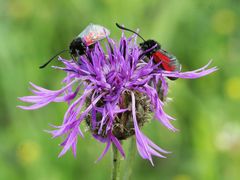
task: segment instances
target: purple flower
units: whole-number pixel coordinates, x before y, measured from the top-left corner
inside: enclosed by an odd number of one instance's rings
[[[198,70],[186,72],[168,72],[160,68],[159,64],[154,64],[151,58],[147,62],[143,59],[139,59],[142,52],[136,42],[135,35],[127,39],[123,33],[119,43],[109,38],[104,51],[102,46],[98,42],[93,49],[88,49],[86,55],[79,57],[78,62],[71,60],[59,59],[64,65],[64,67],[52,67],[66,72],[66,78],[62,81],[66,84],[62,89],[55,91],[45,89],[31,83],[33,96],[27,96],[19,98],[22,101],[33,104],[29,106],[18,106],[26,110],[31,110],[40,108],[52,102],[67,102],[69,106],[65,114],[62,125],[58,126],[52,126],[54,130],[49,131],[53,137],[63,136],[65,139],[61,144],[63,148],[59,155],[59,157],[65,154],[71,147],[75,156],[78,136],[84,137],[80,127],[81,123],[85,121],[89,128],[94,138],[100,142],[106,143],[106,147],[99,158],[100,160],[107,152],[111,144],[114,144],[123,156],[126,156],[119,140],[123,140],[133,135],[136,135],[136,143],[138,151],[141,157],[149,160],[153,165],[152,156],[162,157],[168,152],[160,148],[141,132],[140,128],[150,119],[153,119],[152,114],[163,125],[172,131],[178,130],[170,123],[174,118],[164,112],[164,99],[168,92],[167,77],[172,77],[193,79],[207,75],[217,70],[216,66],[207,70],[210,63]]]

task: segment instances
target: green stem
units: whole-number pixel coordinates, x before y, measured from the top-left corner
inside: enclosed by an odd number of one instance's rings
[[[128,154],[126,159],[124,172],[125,172],[124,175],[124,180],[128,180],[131,179],[132,169],[133,164],[136,152],[135,137],[136,136],[132,136],[130,139],[129,149],[128,150]]]
[[[120,154],[117,148],[114,144],[112,144],[113,158],[113,163],[112,176],[112,180],[119,180],[120,178]]]

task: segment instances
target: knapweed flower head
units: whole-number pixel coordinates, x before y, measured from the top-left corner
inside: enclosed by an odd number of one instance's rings
[[[34,110],[45,106],[52,102],[66,102],[69,106],[64,116],[62,124],[58,126],[51,126],[55,129],[50,132],[54,138],[61,136],[66,138],[60,145],[64,147],[58,156],[64,155],[71,147],[75,156],[78,138],[84,136],[79,126],[85,121],[94,138],[100,142],[106,143],[106,147],[99,158],[100,159],[106,154],[113,143],[124,157],[125,154],[120,141],[126,139],[131,136],[135,135],[137,148],[139,153],[142,158],[152,161],[152,156],[162,157],[168,152],[160,148],[141,132],[141,128],[145,123],[151,119],[156,119],[164,126],[172,131],[177,131],[171,123],[174,118],[164,112],[164,99],[166,98],[168,91],[167,77],[192,79],[201,77],[216,71],[216,67],[208,69],[209,64],[197,70],[188,72],[175,72],[165,71],[157,64],[150,59],[142,58],[144,53],[136,42],[137,36],[132,36],[128,38],[123,34],[119,42],[109,38],[108,37],[107,42],[103,48],[100,43],[96,43],[93,49],[87,49],[86,55],[80,56],[77,61],[71,60],[59,59],[64,65],[64,67],[52,67],[66,72],[66,77],[62,80],[66,85],[59,90],[54,91],[43,88],[31,83],[33,96],[29,96],[18,98],[22,101],[33,104],[29,106],[18,106],[26,110]]]

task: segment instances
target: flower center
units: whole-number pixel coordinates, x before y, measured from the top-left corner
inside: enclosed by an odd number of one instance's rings
[[[131,96],[130,92],[126,91],[121,96],[120,104],[118,105],[120,109],[128,109],[127,111],[119,113],[114,117],[112,124],[112,128],[111,130],[113,134],[117,139],[122,140],[126,139],[131,136],[135,134],[131,108]],[[102,113],[96,112],[96,114],[95,115],[91,114],[87,115],[86,122],[92,134],[95,135],[103,137],[107,137],[108,127],[108,126],[110,119],[105,119],[102,117]],[[141,127],[147,122],[149,121],[152,116],[151,115],[150,108],[150,104],[148,98],[144,95],[138,92],[135,92],[136,98],[136,114],[137,118],[138,126]],[[99,101],[100,102],[96,105],[101,108],[101,107],[104,103],[103,101]],[[90,103],[89,99],[87,103]],[[95,120],[92,119],[95,118]]]

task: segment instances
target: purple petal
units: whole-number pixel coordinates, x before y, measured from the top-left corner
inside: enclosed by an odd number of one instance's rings
[[[108,138],[106,146],[104,150],[100,156],[97,160],[96,162],[100,161],[105,155],[108,151],[110,147],[111,143],[111,142],[110,138]]]
[[[147,159],[150,161],[153,166],[152,155],[163,158],[165,157],[158,152],[166,153],[168,153],[167,152],[156,145],[144,135],[143,135],[139,129],[137,122],[136,116],[135,103],[135,96],[133,92],[131,92],[132,102],[132,114],[134,123],[135,135],[136,135],[137,147],[138,151],[142,158]]]
[[[122,146],[117,138],[111,133],[110,136],[111,140],[115,145],[123,157],[125,158],[125,154],[123,149]]]
[[[65,145],[63,149],[58,156],[59,157],[60,157],[66,153],[66,152],[73,144],[77,139],[77,131],[79,130],[75,129],[70,133],[69,138]]]

